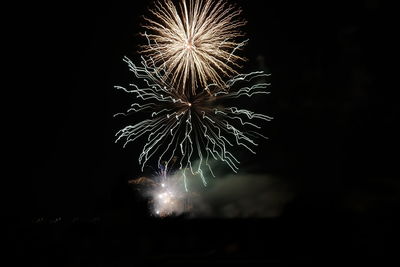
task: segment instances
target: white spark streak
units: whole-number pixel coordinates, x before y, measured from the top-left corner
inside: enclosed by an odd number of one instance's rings
[[[260,71],[237,75],[225,83],[229,90],[222,89],[216,84],[209,85],[201,92],[189,99],[185,94],[180,94],[174,88],[168,87],[163,81],[158,69],[153,66],[149,66],[147,61],[143,59],[141,67],[137,66],[125,56],[124,60],[137,79],[143,81],[146,86],[142,87],[132,83],[129,89],[119,86],[114,87],[134,95],[138,102],[133,103],[126,113],[119,113],[114,116],[122,115],[127,116],[136,112],[147,114],[148,118],[133,125],[126,126],[116,134],[117,138],[116,142],[124,139],[124,146],[140,138],[146,140],[139,158],[139,163],[143,169],[150,160],[158,155],[158,165],[163,160],[169,165],[175,155],[179,158],[179,167],[182,171],[187,191],[188,187],[185,171],[189,170],[193,175],[199,175],[206,186],[203,168],[207,168],[213,174],[209,162],[211,158],[224,162],[235,172],[237,173],[239,161],[230,150],[239,145],[254,154],[253,147],[258,146],[255,140],[255,136],[267,138],[255,131],[262,128],[254,120],[271,121],[271,117],[234,106],[225,107],[221,101],[243,97],[251,98],[256,95],[267,94],[268,83],[255,83],[254,85],[235,88],[240,82],[249,83],[258,78],[264,78],[270,76]],[[198,158],[199,160],[195,167],[194,163]]]

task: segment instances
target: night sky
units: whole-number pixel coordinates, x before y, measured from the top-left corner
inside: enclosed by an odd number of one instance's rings
[[[261,143],[257,155],[241,154],[243,170],[274,175],[289,185],[294,196],[278,218],[261,219],[202,220],[179,218],[159,220],[149,217],[145,201],[127,182],[141,176],[137,160],[141,142],[124,149],[113,141],[115,133],[129,121],[113,118],[113,114],[124,111],[131,101],[128,95],[114,90],[113,85],[127,85],[133,79],[121,57],[125,55],[138,62],[137,46],[144,40],[137,34],[150,1],[131,1],[122,5],[109,2],[92,5],[70,4],[29,4],[16,7],[15,30],[11,30],[16,52],[12,52],[16,74],[12,79],[17,100],[8,113],[17,115],[12,120],[13,151],[12,194],[8,199],[10,215],[9,244],[17,257],[33,253],[32,263],[65,266],[132,266],[137,262],[174,262],[185,263],[225,261],[243,263],[253,260],[260,262],[308,262],[320,259],[334,261],[344,256],[351,256],[355,259],[386,258],[396,250],[391,244],[396,228],[395,212],[400,208],[400,184],[395,166],[395,98],[389,94],[389,86],[382,79],[385,30],[388,22],[380,0],[315,2],[253,1],[235,0],[243,9],[248,23],[245,30],[250,41],[243,54],[249,59],[242,72],[262,69],[271,74],[271,95],[256,100],[254,109],[276,118],[262,129],[270,139]]]

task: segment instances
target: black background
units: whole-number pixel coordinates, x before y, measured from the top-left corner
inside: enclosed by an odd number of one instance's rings
[[[139,35],[141,19],[151,2],[133,1],[127,4],[99,3],[88,5],[67,3],[31,4],[15,7],[16,15],[7,20],[11,34],[12,52],[4,51],[7,56],[12,56],[10,68],[16,71],[9,89],[17,96],[6,114],[13,115],[9,132],[12,136],[10,157],[15,160],[10,177],[12,184],[11,196],[7,199],[9,230],[7,236],[15,257],[24,258],[32,264],[50,264],[54,266],[132,266],[137,262],[197,263],[265,263],[335,261],[348,256],[356,260],[386,259],[395,252],[396,212],[399,207],[400,184],[396,175],[394,147],[395,99],[389,93],[389,86],[383,82],[386,28],[389,23],[380,0],[329,2],[237,1],[249,23],[246,28],[250,42],[244,53],[249,60],[244,71],[263,69],[272,74],[271,96],[257,102],[256,108],[276,118],[264,130],[270,140],[263,143],[259,154],[248,158],[244,165],[258,172],[274,174],[291,184],[296,197],[286,206],[282,216],[276,219],[188,220],[182,217],[160,220],[148,217],[146,204],[126,182],[140,175],[137,159],[138,145],[122,149],[120,144],[114,144],[114,134],[127,122],[112,118],[113,114],[123,111],[131,99],[114,89],[113,85],[126,85],[132,78],[122,60],[124,55],[137,60],[137,45],[143,42]]]

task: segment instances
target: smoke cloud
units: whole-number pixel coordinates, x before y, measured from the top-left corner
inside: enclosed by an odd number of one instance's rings
[[[267,218],[276,217],[280,215],[286,203],[288,203],[293,196],[288,185],[283,180],[273,176],[265,174],[231,174],[224,177],[213,179],[208,187],[202,190],[202,192],[192,198],[193,208],[190,214],[191,217],[237,218]]]
[[[242,171],[237,174],[232,173],[226,174],[226,171],[219,169],[220,173],[216,174],[216,179],[209,173],[205,175],[208,185],[204,185],[199,175],[189,175],[189,171],[186,171],[186,185],[190,192],[185,191],[182,172],[170,173],[160,182],[154,182],[152,186],[144,192],[144,196],[151,200],[152,212],[155,216],[182,215],[186,215],[190,218],[270,218],[280,216],[286,204],[292,199],[294,195],[289,183],[282,178],[267,174],[251,173]],[[155,177],[154,180],[160,180],[160,177]]]

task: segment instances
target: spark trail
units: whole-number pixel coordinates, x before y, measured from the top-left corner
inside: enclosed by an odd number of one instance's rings
[[[186,176],[187,171],[200,176],[204,184],[208,184],[204,175],[205,168],[214,176],[209,160],[219,160],[228,165],[233,171],[237,173],[239,161],[231,150],[241,147],[255,154],[254,147],[258,146],[256,138],[267,138],[256,131],[261,129],[257,122],[264,121],[271,121],[271,117],[236,106],[224,106],[229,99],[250,98],[255,96],[268,94],[268,83],[258,80],[265,80],[269,75],[261,71],[237,75],[225,82],[223,88],[215,83],[207,85],[205,89],[194,95],[182,94],[163,80],[163,70],[154,64],[149,66],[148,61],[142,58],[141,66],[137,66],[125,56],[124,60],[129,66],[130,71],[134,73],[137,80],[142,81],[143,87],[132,83],[128,88],[117,86],[115,88],[131,94],[138,100],[124,113],[119,113],[114,116],[128,116],[133,113],[140,112],[147,115],[147,119],[125,127],[116,134],[117,138],[116,142],[123,140],[125,146],[129,143],[142,138],[146,140],[139,158],[139,163],[143,169],[148,162],[153,159],[157,161],[158,166],[165,161],[167,167],[176,155],[179,159],[178,166],[182,171],[186,192],[188,188]]]

